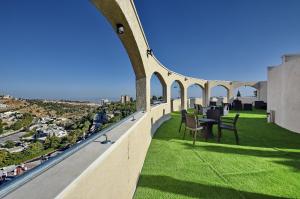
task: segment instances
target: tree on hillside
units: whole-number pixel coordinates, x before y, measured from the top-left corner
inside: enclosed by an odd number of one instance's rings
[[[238,90],[237,94],[237,98],[241,97],[241,94],[239,90]]]
[[[8,139],[5,143],[4,147],[7,148],[12,148],[16,145],[15,144],[13,141],[9,140]]]
[[[0,120],[0,134],[4,133],[3,132],[3,124],[1,118]]]

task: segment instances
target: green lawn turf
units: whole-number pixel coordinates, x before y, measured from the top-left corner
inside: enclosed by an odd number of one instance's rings
[[[149,148],[135,195],[134,199],[181,198],[226,198],[230,199],[239,198],[300,198],[300,135],[289,131],[275,125],[266,122],[266,114],[262,111],[255,111],[251,112],[241,112],[238,124],[238,131],[240,139],[240,145],[236,145],[233,132],[223,130],[223,136],[219,145],[214,138],[205,143],[204,138],[200,137],[193,148],[191,136],[187,133],[186,140],[182,140],[183,132],[178,133],[180,118],[179,113],[172,113],[172,118],[161,126],[156,133]],[[228,117],[234,117],[234,113],[230,113]],[[215,127],[214,134],[218,131]]]

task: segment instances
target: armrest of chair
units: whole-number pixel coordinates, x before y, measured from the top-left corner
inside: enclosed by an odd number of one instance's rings
[[[226,123],[233,124],[234,123],[234,119],[228,118],[221,118],[220,122],[222,123]]]

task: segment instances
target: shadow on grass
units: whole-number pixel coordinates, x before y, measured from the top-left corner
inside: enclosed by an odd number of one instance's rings
[[[158,190],[163,192],[167,192],[188,197],[199,198],[227,198],[231,199],[236,198],[259,199],[268,199],[285,198],[283,197],[274,196],[258,193],[254,193],[243,191],[236,190],[231,188],[222,187],[214,185],[209,185],[193,182],[185,181],[177,179],[167,176],[157,175],[159,176],[153,175],[141,175],[139,183],[139,187],[145,187]]]
[[[287,166],[288,166],[298,171],[300,170],[300,152],[290,151],[283,151],[274,149],[272,150],[247,149],[246,148],[236,147],[235,147],[216,145],[199,145],[193,146],[192,144],[188,143],[184,143],[184,144],[188,149],[205,151],[221,153],[228,154],[233,154],[258,157],[271,158],[281,158],[285,159],[281,161],[277,160],[272,161],[277,164],[281,164]]]

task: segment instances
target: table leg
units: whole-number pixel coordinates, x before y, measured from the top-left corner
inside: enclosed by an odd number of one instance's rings
[[[212,129],[213,125],[211,124],[207,124],[207,128],[206,131],[207,129],[208,138],[214,138],[213,131],[213,127]]]

